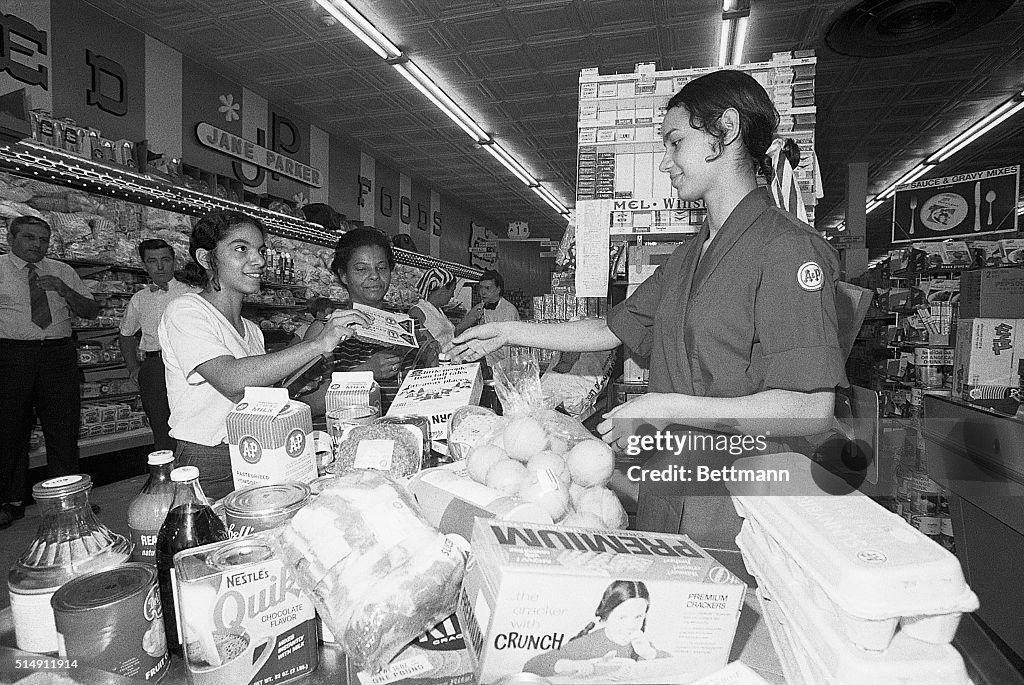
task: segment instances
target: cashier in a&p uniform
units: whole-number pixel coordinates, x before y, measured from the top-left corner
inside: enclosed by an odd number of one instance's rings
[[[705,200],[708,218],[696,238],[679,246],[668,260],[604,321],[595,319],[558,324],[494,323],[473,328],[454,339],[453,355],[462,361],[474,360],[503,345],[513,344],[571,351],[606,350],[622,344],[650,359],[650,392],[611,410],[597,429],[610,444],[627,438],[638,419],[656,425],[683,424],[694,429],[721,430],[754,436],[770,434],[773,440],[823,433],[833,425],[834,389],[847,383],[838,338],[836,307],[837,257],[825,241],[810,227],[774,206],[768,193],[757,186],[756,174],[772,174],[766,155],[780,118],[763,88],[749,74],[728,70],[710,73],[686,84],[668,103],[662,130],[665,153],[659,169],[668,174],[681,200]],[[641,486],[636,526],[640,529],[686,533],[704,545],[732,547],[740,522],[723,487],[718,496],[653,496]],[[701,456],[682,453],[673,462],[691,468]]]

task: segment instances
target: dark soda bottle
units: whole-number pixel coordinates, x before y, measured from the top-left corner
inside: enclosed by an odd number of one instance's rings
[[[168,649],[177,654],[181,653],[179,618],[176,609],[177,604],[173,558],[176,552],[186,549],[229,539],[228,531],[211,507],[200,485],[198,468],[191,466],[175,468],[170,475],[175,488],[170,509],[158,535],[157,544],[157,566],[164,623]]]

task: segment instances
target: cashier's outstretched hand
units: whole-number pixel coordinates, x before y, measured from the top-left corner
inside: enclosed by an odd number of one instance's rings
[[[636,434],[638,426],[644,423],[648,423],[656,425],[667,424],[670,417],[665,416],[665,397],[658,393],[647,393],[628,401],[614,408],[605,414],[602,422],[598,424],[596,428],[605,442],[614,447],[624,448],[628,437]]]
[[[322,346],[322,354],[331,354],[340,342],[352,337],[355,333],[352,327],[356,325],[369,325],[370,321],[369,317],[362,312],[354,310],[335,310],[327,320],[323,329],[316,339]]]
[[[508,335],[503,322],[494,322],[476,326],[455,337],[448,349],[442,350],[452,357],[453,361],[464,363],[476,361],[508,344]]]

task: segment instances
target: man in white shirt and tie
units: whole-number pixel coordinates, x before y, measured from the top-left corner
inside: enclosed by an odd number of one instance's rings
[[[80,377],[75,346],[72,340],[72,315],[90,319],[98,316],[98,305],[73,268],[61,262],[46,258],[51,232],[50,226],[39,217],[23,216],[11,220],[8,229],[9,254],[0,255],[0,530],[24,516],[29,444],[33,421],[38,417],[45,437],[48,478],[78,472],[78,440],[80,421]]]
[[[174,279],[175,260],[173,248],[162,239],[149,239],[141,242],[137,248],[145,269],[153,283],[135,294],[130,300],[120,327],[119,345],[130,375],[138,384],[143,405],[154,436],[154,450],[175,450],[176,441],[168,435],[170,410],[168,403],[163,363],[157,331],[162,315],[169,302],[179,296],[196,290]],[[141,330],[141,340],[136,336]]]

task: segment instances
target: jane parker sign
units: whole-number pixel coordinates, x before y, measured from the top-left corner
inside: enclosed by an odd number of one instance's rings
[[[321,170],[264,147],[246,139],[202,121],[196,127],[196,137],[201,144],[222,153],[252,164],[283,175],[313,187],[322,187]]]
[[[1019,165],[934,179],[922,180],[900,186],[895,192],[892,243],[899,243],[979,236],[998,232],[1015,231],[1017,226],[1017,200],[1019,193]]]

